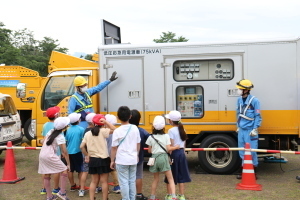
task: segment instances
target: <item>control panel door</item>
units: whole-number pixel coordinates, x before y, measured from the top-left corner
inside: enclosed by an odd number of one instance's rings
[[[188,118],[195,119],[195,121],[214,121],[219,119],[219,100],[218,89],[219,87],[217,82],[197,82],[193,83],[186,83],[184,84],[180,83],[176,83],[172,84],[172,95],[167,95],[167,102],[172,102],[176,109],[181,112],[182,118]]]

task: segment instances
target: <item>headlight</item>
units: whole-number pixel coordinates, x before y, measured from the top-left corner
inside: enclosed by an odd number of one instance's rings
[[[31,130],[34,136],[35,139],[36,136],[36,121],[37,120],[33,119],[31,121]]]

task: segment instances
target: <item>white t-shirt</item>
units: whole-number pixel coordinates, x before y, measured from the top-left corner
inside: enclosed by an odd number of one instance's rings
[[[153,136],[157,141],[158,139],[159,144],[153,139],[152,136],[149,136],[146,142],[146,144],[152,147],[152,154],[156,154],[167,153],[158,145],[160,144],[163,147],[167,150],[167,148],[166,146],[171,144],[169,135],[167,134],[155,134]]]
[[[122,125],[116,129],[114,131],[112,141],[112,147],[114,147],[118,146],[115,163],[117,164],[124,165],[134,165],[138,163],[138,156],[137,145],[141,140],[139,131],[137,127],[137,126],[130,124],[126,125]],[[125,138],[121,144],[119,145],[120,141],[124,138],[125,136]],[[127,135],[127,132],[130,126],[132,126],[131,127]]]
[[[168,133],[170,138],[174,140],[174,144],[173,144],[174,146],[179,145],[181,149],[182,148],[185,148],[185,141],[183,141],[181,140],[179,131],[178,127],[171,127],[173,128],[169,129]]]

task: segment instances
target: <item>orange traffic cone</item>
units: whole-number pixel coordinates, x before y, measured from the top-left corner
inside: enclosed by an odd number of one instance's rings
[[[252,190],[261,191],[262,189],[262,185],[258,184],[256,184],[256,179],[254,170],[253,166],[252,157],[250,149],[250,144],[246,142],[245,147],[244,162],[242,174],[242,182],[236,185],[236,189],[245,190]]]
[[[17,177],[16,170],[15,160],[14,156],[13,149],[7,149],[6,152],[5,162],[4,166],[3,175],[3,179],[0,180],[0,184],[3,183],[13,184],[25,179],[25,177],[19,178]],[[8,140],[7,147],[12,147],[12,142]]]

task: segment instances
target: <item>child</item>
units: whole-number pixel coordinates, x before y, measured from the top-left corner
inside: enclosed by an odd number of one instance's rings
[[[78,125],[80,121],[81,114],[76,113],[72,113],[68,116],[70,120],[70,126],[66,132],[67,149],[69,154],[70,162],[70,171],[68,172],[68,176],[71,186],[70,191],[74,191],[80,189],[80,187],[76,185],[73,175],[74,171],[78,172],[78,181],[80,181],[81,173],[82,175],[83,158],[82,153],[80,149],[80,144],[81,144],[84,132],[84,128]]]
[[[140,122],[141,116],[138,110],[134,109],[130,111],[132,116],[129,121],[129,123],[137,126],[139,130],[141,140],[140,145],[139,157],[139,161],[137,165],[136,180],[136,189],[137,191],[136,200],[147,200],[148,198],[143,195],[142,192],[142,183],[143,175],[144,157],[144,153],[145,143],[147,139],[150,135],[142,128],[138,127]]]
[[[104,200],[108,199],[108,174],[111,170],[109,164],[110,166],[110,158],[108,154],[107,147],[107,143],[106,138],[112,133],[115,128],[113,125],[106,121],[104,115],[96,114],[93,118],[94,127],[90,131],[86,133],[80,146],[81,149],[85,156],[85,160],[89,165],[89,174],[92,174],[92,182],[91,180],[89,195],[90,193],[90,200],[94,200],[95,194],[95,190],[100,178],[102,185],[102,194]],[[104,128],[102,127],[104,124],[110,128]]]
[[[173,200],[177,200],[177,198],[175,192],[175,186],[170,166],[169,159],[167,152],[174,150],[179,148],[179,146],[173,147],[170,146],[171,142],[170,141],[169,135],[164,132],[165,123],[165,119],[161,116],[157,116],[154,118],[153,125],[153,131],[152,136],[148,137],[148,138],[146,142],[149,148],[147,152],[152,153],[152,158],[155,158],[155,162],[154,165],[149,167],[149,171],[153,173],[154,173],[154,179],[152,183],[150,200],[158,200],[155,198],[157,186],[159,181],[159,172],[164,172],[169,183],[171,196],[167,198]]]
[[[122,199],[128,199],[132,200],[135,199],[136,191],[135,183],[136,179],[136,166],[138,162],[138,153],[140,149],[140,136],[138,128],[134,125],[129,124],[129,120],[131,116],[131,110],[126,106],[122,106],[118,108],[117,116],[121,122],[121,126],[115,129],[113,136],[111,154],[111,162],[110,166],[112,170],[116,168],[120,185]]]
[[[175,110],[164,116],[168,119],[169,119],[169,123],[173,126],[168,132],[169,136],[171,140],[171,146],[179,145],[181,149],[175,150],[172,152],[171,156],[174,162],[173,163],[171,167],[172,172],[174,179],[175,184],[179,183],[179,200],[185,200],[184,191],[184,183],[189,182],[191,182],[187,161],[184,150],[185,146],[185,142],[187,139],[187,135],[181,122],[181,115],[179,111]],[[170,185],[166,179],[165,181],[167,184],[168,190],[168,194],[170,194]]]
[[[83,163],[82,172],[80,180],[80,188],[78,196],[83,197],[85,193],[85,183],[87,178],[89,167],[87,162],[85,162],[84,153],[83,156]],[[97,114],[93,113],[89,113],[85,118],[86,123],[87,121],[88,127],[85,129],[84,134],[84,135],[94,127],[94,125],[92,121],[93,117]],[[98,186],[96,189],[97,190]]]
[[[116,170],[112,170],[110,173],[110,174],[112,177],[113,182],[113,186],[114,186],[112,191],[117,194],[121,193],[120,192],[120,188],[119,184]],[[116,116],[110,114],[106,114],[105,117],[107,121],[113,125],[114,125],[117,123],[117,119]],[[108,152],[110,157],[111,157],[111,152],[112,138],[113,134],[110,134],[108,138],[106,139],[107,141]]]
[[[51,107],[47,109],[46,114],[49,120],[49,122],[46,122],[43,126],[42,136],[44,136],[44,137],[40,142],[42,145],[47,133],[52,129],[54,129],[54,120],[59,116],[60,108],[56,106],[55,107]],[[55,174],[53,175],[54,179],[54,189],[52,190],[52,194],[56,194],[58,193],[60,188],[59,187],[59,180],[60,174]],[[46,190],[44,186],[40,192],[40,194],[46,194]],[[58,146],[57,151],[57,155],[60,156],[61,154],[60,149]],[[44,175],[42,175],[42,182],[44,182]]]
[[[41,150],[39,156],[39,163],[38,174],[44,174],[44,185],[46,189],[47,195],[47,200],[57,199],[58,196],[62,199],[68,200],[66,193],[67,171],[70,167],[70,163],[68,153],[66,147],[66,142],[64,137],[62,133],[66,128],[70,122],[69,118],[65,117],[58,117],[54,122],[54,129],[48,132],[45,139]],[[57,194],[57,196],[51,193],[51,184],[50,180],[51,178],[51,174],[60,174],[60,190]],[[58,146],[60,147],[61,151],[67,162],[67,166],[62,162],[56,151]]]

